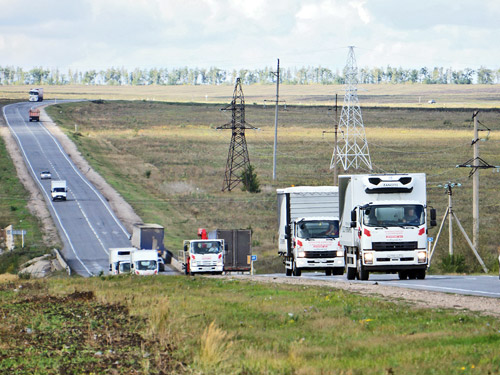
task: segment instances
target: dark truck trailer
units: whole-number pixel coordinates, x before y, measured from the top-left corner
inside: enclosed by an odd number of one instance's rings
[[[208,239],[223,239],[225,242],[224,272],[251,272],[251,257],[252,253],[251,248],[251,230],[247,229],[231,229],[233,230],[216,229],[216,230],[209,232]]]

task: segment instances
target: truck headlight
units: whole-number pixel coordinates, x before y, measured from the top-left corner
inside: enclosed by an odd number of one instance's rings
[[[418,259],[418,263],[426,263],[427,259],[427,255],[426,251],[419,251],[417,254]]]
[[[338,250],[337,252],[336,250],[336,256],[338,257],[342,257],[344,256],[344,252],[342,250]]]
[[[364,262],[366,264],[373,264],[374,254],[371,252],[367,252],[363,254]]]
[[[298,251],[297,256],[300,258],[304,258],[306,255],[305,251]]]

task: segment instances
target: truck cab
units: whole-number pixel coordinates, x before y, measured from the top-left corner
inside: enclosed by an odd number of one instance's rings
[[[299,218],[292,221],[291,227],[292,247],[293,259],[290,259],[291,264],[286,268],[287,275],[301,276],[302,270],[324,270],[327,276],[333,275],[342,275],[344,272],[344,254],[338,240],[339,236],[339,220],[335,217],[311,217],[307,218]]]
[[[136,249],[132,247],[128,248],[109,248],[109,273],[113,275],[122,274],[126,274],[130,273],[131,255]]]
[[[183,250],[180,251],[179,258],[181,260],[185,274],[204,273],[222,274],[224,270],[224,240],[220,239],[201,239],[199,240],[188,240],[184,241]]]
[[[159,271],[158,258],[158,254],[156,250],[137,250],[132,252],[131,251],[130,272],[132,274],[145,276],[152,275],[157,275]]]
[[[29,101],[32,102],[39,102],[43,101],[43,88],[33,88],[35,89],[31,89],[29,93]]]

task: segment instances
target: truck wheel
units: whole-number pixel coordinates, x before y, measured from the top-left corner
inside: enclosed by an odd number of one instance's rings
[[[287,268],[285,269],[286,273],[286,276],[292,276],[292,269]]]
[[[344,274],[344,267],[336,267],[338,268],[334,268],[332,272],[333,275],[340,275],[340,276]]]
[[[359,273],[359,278],[360,280],[364,280],[365,281],[369,279],[369,271],[366,271],[362,266]]]
[[[415,279],[417,278],[416,271],[414,270],[410,270],[412,271],[408,271],[408,277],[410,280]]]
[[[331,276],[332,274],[332,269],[326,269],[325,271],[325,275],[327,276]]]
[[[295,276],[300,277],[301,275],[301,270],[296,267],[296,264],[294,260],[293,263],[293,276]]]
[[[346,274],[347,280],[354,280],[356,276],[356,271],[355,269],[351,267],[347,267],[347,271]]]
[[[366,270],[361,263],[361,259],[358,259],[358,265],[357,269],[358,279],[361,280],[365,281],[369,279],[369,272],[367,271]]]
[[[406,280],[408,277],[408,272],[406,271],[399,271],[398,274],[400,280]]]
[[[422,270],[417,270],[416,273],[416,277],[417,279],[421,279],[421,280],[425,279],[426,275],[426,270],[424,269]]]

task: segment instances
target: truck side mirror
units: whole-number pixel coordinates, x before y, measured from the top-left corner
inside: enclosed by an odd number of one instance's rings
[[[185,253],[188,249],[188,246],[186,245],[184,245],[184,251]]]
[[[351,211],[351,221],[350,226],[351,228],[355,228],[356,226],[357,218],[357,214],[355,209]]]
[[[435,227],[437,225],[436,220],[436,209],[432,208],[430,210],[430,227]]]

